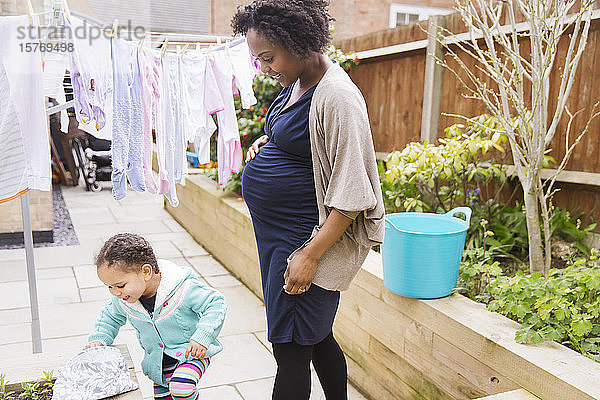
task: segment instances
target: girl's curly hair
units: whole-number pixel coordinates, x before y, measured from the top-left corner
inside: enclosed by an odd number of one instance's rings
[[[157,260],[153,250],[149,242],[141,236],[133,233],[122,233],[113,236],[105,243],[95,258],[95,263],[97,267],[117,267],[127,272],[138,272],[144,264],[148,264],[152,266],[154,272],[159,274],[159,269]]]
[[[249,29],[253,29],[266,37],[271,43],[280,45],[291,53],[303,58],[307,57],[310,51],[321,52],[330,42],[331,38],[329,23],[334,20],[328,12],[329,0],[254,0],[251,4],[244,6],[238,6],[236,14],[232,18],[231,25],[235,35],[246,35]]]

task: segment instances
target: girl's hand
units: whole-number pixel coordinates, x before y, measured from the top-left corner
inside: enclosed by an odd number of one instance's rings
[[[105,346],[102,343],[98,342],[91,342],[84,346],[83,350],[85,350],[89,348],[94,347]]]
[[[309,252],[305,248],[289,263],[284,274],[284,290],[287,294],[294,295],[301,294],[309,290],[313,279],[316,272],[318,259],[309,256]]]
[[[192,340],[190,340],[190,344],[189,344],[185,354],[185,357],[187,360],[190,355],[194,358],[200,358],[200,359],[205,357],[207,349],[203,346],[196,342]]]
[[[269,141],[269,137],[267,135],[263,135],[254,141],[247,153],[247,156],[245,161],[247,162],[254,158],[259,151],[259,147],[265,144]]]

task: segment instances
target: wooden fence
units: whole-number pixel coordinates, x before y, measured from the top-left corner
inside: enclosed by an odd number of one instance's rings
[[[355,52],[361,60],[360,64],[351,70],[350,75],[362,92],[367,103],[376,151],[382,156],[394,150],[402,150],[409,142],[436,138],[444,135],[444,128],[460,121],[444,114],[456,114],[468,117],[477,116],[487,111],[480,101],[464,98],[466,91],[452,72],[436,65],[432,53],[436,51],[435,40],[428,39],[428,21],[423,21],[417,24],[386,30],[337,42],[336,46],[342,50]],[[596,118],[592,123],[589,131],[576,148],[566,168],[566,172],[560,176],[558,185],[561,191],[556,194],[554,203],[575,212],[584,212],[589,221],[600,221],[600,118]],[[570,136],[571,142],[584,127],[591,113],[593,105],[600,100],[600,12],[595,9],[586,49],[581,59],[567,106],[573,112],[583,109],[573,123]],[[551,155],[559,161],[565,153],[565,135],[567,118],[563,117],[551,146]],[[466,31],[458,14],[436,17],[436,25],[443,26],[452,33],[459,34]],[[550,86],[552,93],[557,93],[560,82],[560,72],[556,67],[551,76]],[[560,43],[558,61],[563,57],[568,45],[568,39],[566,34]],[[469,65],[475,65],[468,55],[456,49],[457,54]],[[554,108],[556,96],[551,96],[550,107]],[[511,162],[510,157],[504,157],[505,162]],[[446,56],[446,61],[451,64],[450,57]]]

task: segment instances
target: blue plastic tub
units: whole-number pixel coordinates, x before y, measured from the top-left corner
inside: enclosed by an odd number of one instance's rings
[[[190,151],[186,151],[186,154],[187,160],[190,166],[194,168],[198,168],[199,164],[199,161],[198,154]]]
[[[425,299],[430,299],[444,297],[450,295],[456,286],[462,254],[471,215],[471,209],[467,207],[458,207],[445,214],[421,213],[411,212],[390,214],[385,216],[385,239],[381,247],[383,260],[384,285],[391,291],[402,296]],[[454,217],[458,213],[463,213],[467,221]]]

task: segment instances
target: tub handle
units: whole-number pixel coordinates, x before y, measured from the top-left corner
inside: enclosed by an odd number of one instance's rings
[[[472,210],[468,207],[457,207],[444,214],[445,215],[450,217],[454,217],[456,213],[464,213],[466,218],[466,223],[468,227],[470,224],[470,219],[472,214]]]
[[[400,230],[391,220],[388,216],[389,215],[385,215],[384,217],[385,223],[389,224],[392,228],[398,231],[400,231]]]

